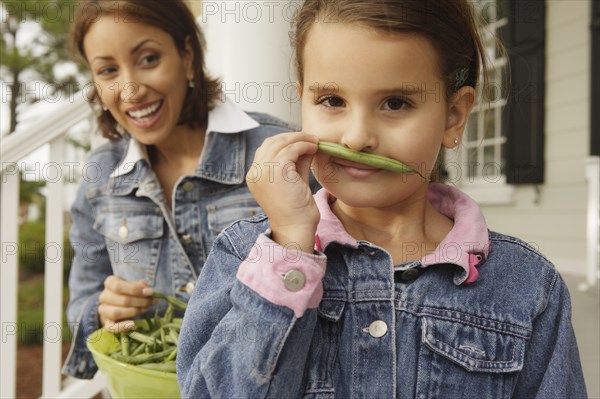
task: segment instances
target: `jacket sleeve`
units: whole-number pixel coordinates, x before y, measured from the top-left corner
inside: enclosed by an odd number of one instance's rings
[[[516,388],[512,397],[519,398],[587,398],[587,396],[578,349],[571,321],[571,305],[567,286],[557,272],[550,290],[547,305],[535,320],[533,327],[533,333],[526,350],[524,367],[518,379]]]
[[[306,309],[300,318],[296,316],[294,310],[284,305],[276,304],[260,295],[236,277],[239,268],[253,252],[240,253],[233,243],[243,241],[243,235],[230,228],[220,235],[214,245],[200,276],[187,308],[180,336],[177,360],[177,374],[182,397],[189,398],[291,398],[301,396],[304,369],[317,316],[316,309]],[[273,263],[269,255],[264,253],[252,261],[257,270],[269,269]],[[278,278],[265,272],[258,272],[266,278]],[[303,266],[296,262],[296,267],[301,269]]]
[[[104,237],[93,228],[94,218],[94,212],[86,196],[89,184],[84,179],[80,185],[76,198],[71,210],[72,224],[70,232],[70,239],[74,252],[69,279],[70,298],[67,310],[67,317],[73,336],[71,349],[63,367],[64,374],[87,379],[92,378],[97,371],[97,367],[86,345],[87,338],[94,331],[100,327],[98,317],[99,295],[103,288],[105,278],[112,274],[112,269]]]

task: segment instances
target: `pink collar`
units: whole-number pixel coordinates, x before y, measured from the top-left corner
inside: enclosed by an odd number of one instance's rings
[[[470,283],[476,281],[478,277],[476,266],[480,265],[487,257],[490,249],[487,225],[479,207],[475,201],[457,189],[443,184],[432,183],[429,187],[427,198],[435,209],[455,221],[452,229],[434,251],[423,257],[420,262],[423,267],[439,264],[454,264],[462,268],[461,272],[455,277],[455,284]],[[334,202],[335,198],[322,188],[314,196],[321,215],[321,219],[317,228],[316,244],[317,250],[322,251],[332,242],[353,247],[358,247],[358,241],[350,236],[338,218],[331,211],[330,204]]]

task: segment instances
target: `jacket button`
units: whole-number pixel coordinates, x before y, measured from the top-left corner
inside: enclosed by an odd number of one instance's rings
[[[414,268],[410,269],[408,269],[402,272],[400,276],[403,281],[411,281],[416,279],[419,275],[420,274],[418,269]]]
[[[374,338],[378,338],[382,337],[387,333],[388,327],[386,323],[384,321],[380,320],[376,320],[369,325],[368,330],[369,334]]]
[[[194,187],[194,183],[188,180],[188,181],[185,182],[182,187],[183,187],[184,191],[188,192],[192,190]]]
[[[182,241],[186,244],[188,245],[192,243],[192,238],[190,234],[184,234],[182,237]]]
[[[284,282],[285,286],[289,291],[296,292],[300,290],[304,287],[305,283],[305,277],[303,273],[298,270],[290,270],[285,274],[284,278]]]

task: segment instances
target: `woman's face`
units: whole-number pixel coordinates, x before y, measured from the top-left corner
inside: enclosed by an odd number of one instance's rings
[[[92,24],[84,38],[84,50],[102,104],[106,106],[118,123],[136,139],[145,145],[157,145],[168,139],[177,124],[183,108],[187,90],[187,81],[193,79],[192,53],[189,48],[182,54],[177,48],[171,36],[159,28],[106,14]]]
[[[455,137],[450,137],[448,104],[444,96],[444,83],[438,70],[437,52],[427,39],[414,34],[384,34],[366,27],[342,23],[315,23],[309,32],[303,54],[304,85],[302,89],[302,131],[317,135],[321,140],[334,142],[356,150],[374,153],[402,161],[427,176],[431,173],[442,144],[452,145]],[[313,171],[323,187],[348,205],[360,207],[380,207],[391,206],[405,199],[425,186],[425,180],[416,174],[404,175],[356,164],[317,152],[313,162]]]

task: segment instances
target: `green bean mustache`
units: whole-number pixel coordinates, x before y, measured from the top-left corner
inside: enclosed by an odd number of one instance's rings
[[[335,143],[320,141],[318,144],[318,151],[322,152],[329,155],[370,166],[398,173],[415,173],[422,177],[423,177],[419,172],[405,164],[397,160],[383,156],[354,150],[347,148]]]

